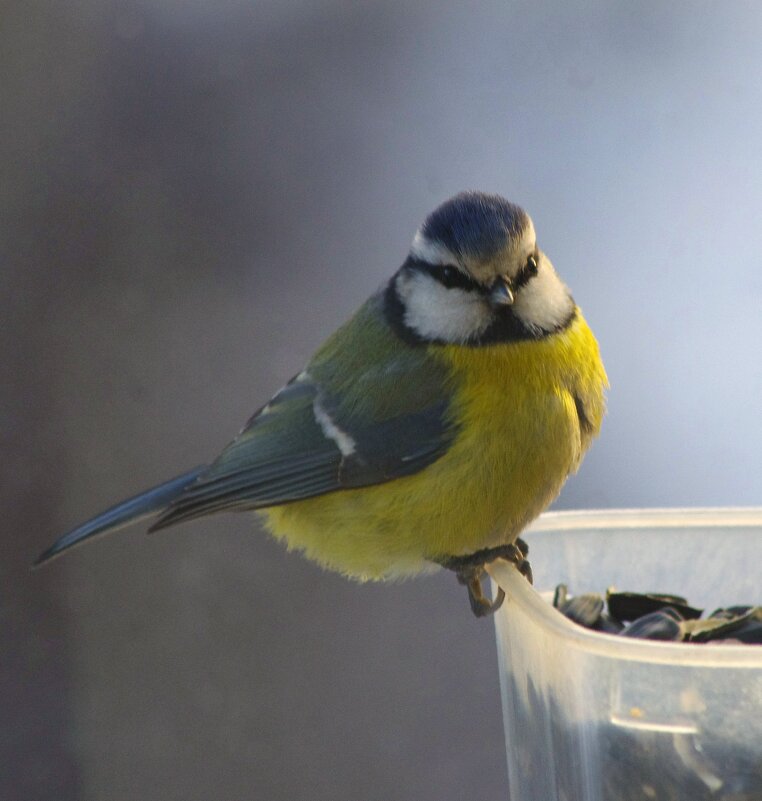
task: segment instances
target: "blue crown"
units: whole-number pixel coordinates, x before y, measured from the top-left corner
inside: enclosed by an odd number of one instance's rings
[[[440,243],[456,255],[485,259],[504,249],[510,240],[519,238],[529,224],[529,217],[520,207],[499,196],[469,190],[456,195],[443,203],[428,216],[421,229],[424,236],[430,241]]]

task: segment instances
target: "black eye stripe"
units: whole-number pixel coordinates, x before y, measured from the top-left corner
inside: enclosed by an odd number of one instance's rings
[[[483,293],[487,292],[486,288],[481,284],[453,265],[436,265],[416,259],[409,259],[407,265],[420,272],[425,272],[446,288],[457,288],[466,291],[475,291]],[[538,269],[539,254],[535,252],[528,257],[526,262],[514,279],[510,282],[512,289],[517,290],[527,284],[533,277],[537,275]]]
[[[466,290],[475,290],[478,286],[476,282],[457,268],[450,266],[445,266],[432,272],[435,278],[447,288],[460,288]]]
[[[462,289],[466,291],[484,291],[482,286],[459,269],[451,265],[433,265],[423,262],[417,262],[416,268],[428,274],[432,277],[439,283],[449,289],[454,288]]]

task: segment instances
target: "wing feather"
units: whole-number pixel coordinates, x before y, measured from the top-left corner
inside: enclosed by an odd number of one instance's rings
[[[415,473],[439,458],[448,448],[455,431],[449,421],[445,368],[423,349],[406,344],[386,325],[375,297],[317,353],[305,372],[296,377],[256,414],[217,460],[171,504],[152,527],[153,531],[181,521],[222,510],[249,510],[287,503],[335,491],[381,483]]]

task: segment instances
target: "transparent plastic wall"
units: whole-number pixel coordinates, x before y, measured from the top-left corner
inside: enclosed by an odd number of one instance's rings
[[[762,510],[654,510],[559,513],[544,515],[526,535],[536,582],[533,589],[509,564],[495,564],[489,572],[507,594],[502,609],[495,615],[508,760],[510,801],[762,801],[762,646],[731,644],[684,644],[637,640],[589,631],[573,623],[551,607],[552,591],[558,583],[567,583],[570,593],[604,592],[612,585],[621,591],[677,593],[708,612],[722,606],[762,604]]]

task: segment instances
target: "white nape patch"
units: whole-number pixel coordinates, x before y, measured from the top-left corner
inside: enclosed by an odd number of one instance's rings
[[[518,291],[513,308],[514,313],[527,327],[551,331],[567,322],[575,306],[568,289],[559,278],[545,254],[539,253],[538,274]]]
[[[411,246],[410,255],[419,260],[434,265],[451,265],[456,266],[460,264],[459,260],[450,250],[440,243],[432,241],[426,237],[420,229],[416,233]]]
[[[447,288],[429,274],[417,271],[410,272],[402,271],[396,279],[396,290],[404,309],[403,320],[405,325],[425,340],[436,340],[451,343],[461,343],[482,333],[492,321],[492,311],[484,298],[477,293],[458,288]]]
[[[317,398],[313,401],[313,411],[315,419],[326,438],[333,440],[336,444],[343,456],[349,456],[356,452],[356,444],[353,438],[337,426],[328,413],[322,406]]]

